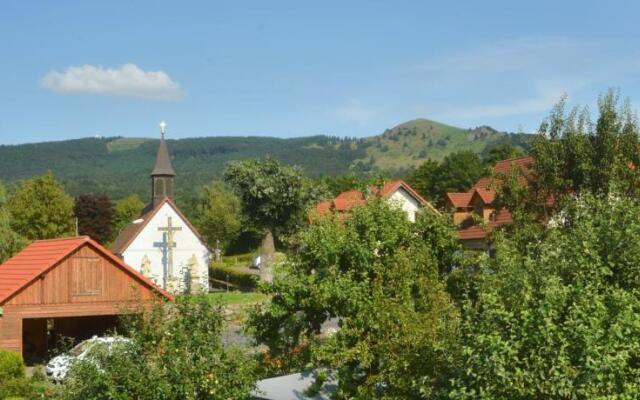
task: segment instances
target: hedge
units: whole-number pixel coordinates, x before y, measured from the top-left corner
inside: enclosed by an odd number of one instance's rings
[[[0,386],[12,379],[17,379],[25,377],[25,372],[24,363],[21,355],[13,352],[6,351],[0,350]]]

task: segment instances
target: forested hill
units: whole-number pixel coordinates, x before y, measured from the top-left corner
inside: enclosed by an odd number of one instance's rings
[[[270,155],[288,164],[299,165],[309,177],[344,174],[350,171],[366,172],[378,169],[395,175],[414,166],[429,158],[440,159],[450,152],[461,150],[469,150],[482,153],[497,143],[508,142],[525,147],[529,135],[500,133],[488,127],[461,129],[422,119],[407,122],[373,137],[357,139],[316,136],[286,139],[267,137],[213,137],[191,138],[167,141],[177,176],[177,195],[191,195],[203,184],[220,177],[227,161]],[[82,193],[106,193],[115,200],[135,192],[144,198],[148,197],[149,173],[152,169],[159,140],[152,139],[111,137],[107,138],[92,138],[18,145],[0,146],[0,180],[10,183],[51,170],[73,196]]]

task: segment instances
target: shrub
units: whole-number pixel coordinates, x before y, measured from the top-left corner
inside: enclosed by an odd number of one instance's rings
[[[234,286],[237,289],[243,291],[250,291],[256,288],[258,279],[257,275],[251,274],[233,267],[228,267],[217,265],[210,267],[210,278],[227,282]],[[218,284],[219,287],[222,284]]]
[[[12,379],[24,378],[25,374],[24,365],[23,361],[22,356],[13,352],[5,351],[0,350],[0,386],[4,386],[5,382],[6,382]]]

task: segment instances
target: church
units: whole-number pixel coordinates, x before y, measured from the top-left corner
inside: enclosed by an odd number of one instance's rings
[[[113,243],[111,250],[126,263],[172,294],[207,292],[209,287],[208,268],[211,253],[205,242],[196,229],[176,205],[173,198],[176,175],[173,168],[165,138],[165,124],[161,122],[161,136],[154,168],[151,173],[151,200],[143,209],[139,217],[124,228]]]

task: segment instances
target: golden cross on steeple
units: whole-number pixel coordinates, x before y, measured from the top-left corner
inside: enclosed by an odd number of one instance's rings
[[[166,124],[164,121],[161,121],[159,125],[160,127],[161,138],[164,139],[165,134]]]

